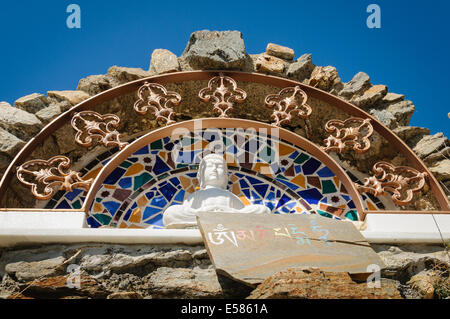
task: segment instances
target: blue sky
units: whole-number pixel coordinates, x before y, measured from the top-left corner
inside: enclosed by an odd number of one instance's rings
[[[148,69],[152,51],[157,48],[164,48],[181,55],[192,31],[204,29],[217,30],[238,30],[243,33],[247,52],[252,54],[264,52],[268,41],[293,48],[297,57],[305,53],[312,53],[315,65],[331,65],[337,68],[342,81],[347,82],[360,70],[370,75],[372,84],[386,84],[390,92],[401,93],[414,102],[416,110],[410,125],[426,127],[433,133],[442,132],[450,136],[450,120],[446,114],[450,112],[449,93],[450,60],[449,26],[450,0],[413,1],[402,0],[290,1],[200,1],[86,0],[2,1],[0,5],[0,100],[12,103],[20,97],[34,92],[45,93],[49,90],[75,90],[79,79],[94,74],[104,74],[111,65]],[[72,3],[81,5],[82,29],[68,29],[66,7]],[[381,7],[381,29],[370,29],[366,27],[367,7],[372,2]]]

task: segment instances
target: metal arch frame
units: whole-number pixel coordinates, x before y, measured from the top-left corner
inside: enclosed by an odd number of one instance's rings
[[[112,171],[116,168],[125,160],[143,147],[157,140],[170,136],[181,129],[192,132],[196,127],[197,121],[201,121],[201,129],[214,128],[238,128],[247,129],[251,128],[256,129],[266,129],[269,135],[272,130],[278,130],[277,138],[288,142],[303,149],[307,152],[314,156],[327,166],[339,179],[343,184],[351,197],[361,218],[364,219],[364,205],[362,199],[355,185],[340,165],[329,155],[318,146],[306,139],[286,129],[273,126],[269,124],[251,120],[231,118],[205,118],[186,121],[155,130],[146,134],[133,142],[121,151],[115,154],[113,158],[104,166],[96,177],[88,193],[81,209],[88,214],[99,188]]]
[[[428,183],[440,207],[440,211],[431,211],[435,213],[450,213],[450,203],[435,177],[426,166],[402,140],[375,118],[369,114],[346,101],[322,90],[288,79],[268,75],[235,71],[214,70],[210,71],[199,71],[179,72],[149,77],[126,83],[117,87],[107,90],[80,103],[64,113],[45,126],[41,131],[25,145],[12,161],[6,170],[0,182],[0,200],[2,199],[17,167],[21,165],[33,151],[39,145],[50,135],[65,124],[70,122],[76,112],[95,109],[95,107],[105,102],[122,95],[131,93],[135,91],[146,82],[161,83],[159,84],[201,80],[208,80],[212,77],[222,74],[232,77],[236,81],[241,81],[273,86],[283,88],[291,86],[298,86],[310,96],[327,103],[347,113],[351,116],[370,119],[375,131],[382,136],[398,150],[408,161],[411,166],[419,171],[428,173]],[[423,213],[423,211],[366,211],[361,214],[369,213]],[[0,211],[49,211],[40,209],[10,209],[0,208]]]

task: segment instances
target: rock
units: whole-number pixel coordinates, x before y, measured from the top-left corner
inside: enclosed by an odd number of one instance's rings
[[[393,132],[403,140],[408,146],[412,148],[416,145],[419,140],[423,138],[423,136],[428,135],[430,134],[430,130],[426,128],[419,127],[401,126],[394,129]]]
[[[54,136],[56,140],[56,144],[58,145],[61,155],[66,154],[76,149],[82,147],[75,143],[75,132],[71,125],[70,124],[66,124],[56,131],[56,133],[52,136]]]
[[[46,276],[51,276],[57,274],[59,270],[58,267],[60,267],[65,260],[64,256],[39,261],[29,262],[19,261],[21,262],[10,263],[6,265],[5,270],[10,276],[14,276],[17,280],[21,282],[32,281],[41,277]]]
[[[177,56],[168,50],[162,49],[155,49],[152,54],[150,66],[150,71],[156,74],[160,74],[172,72],[176,72],[180,70],[180,67]]]
[[[22,140],[18,138],[10,133],[0,128],[0,152],[5,154],[11,157],[14,157],[26,143]]]
[[[14,106],[30,113],[35,113],[40,110],[46,107],[49,103],[50,102],[46,99],[48,98],[42,94],[36,93],[35,93],[22,97],[15,101]]]
[[[312,55],[310,54],[304,54],[295,62],[289,65],[287,72],[287,76],[301,82],[310,77],[311,74],[315,67],[315,66],[312,61]]]
[[[443,181],[450,180],[450,159],[447,158],[439,162],[434,166],[429,168],[429,169],[433,174],[439,181]]]
[[[214,298],[218,298],[222,295],[222,290],[217,278],[216,273],[214,269],[195,269],[159,267],[156,271],[152,272],[147,281],[149,289],[153,298]]]
[[[355,98],[350,101],[355,104],[357,106],[364,109],[372,106],[386,95],[388,88],[384,85],[375,85],[370,88],[364,92],[362,96],[358,96]]]
[[[111,88],[112,88],[112,86],[107,76],[105,75],[94,75],[86,77],[80,80],[78,84],[77,89],[85,92],[92,96],[96,95]]]
[[[383,97],[382,102],[385,103],[391,104],[394,103],[399,102],[404,100],[404,95],[393,93],[388,93]]]
[[[53,299],[66,297],[69,296],[84,296],[96,299],[105,299],[110,293],[96,280],[93,277],[85,275],[81,275],[79,281],[79,289],[73,284],[76,284],[75,278],[69,278],[69,274],[65,276],[58,276],[37,280],[29,284],[29,286],[23,293],[24,295],[39,298],[49,298]],[[74,285],[68,285],[69,282]]]
[[[343,90],[339,92],[339,95],[347,99],[351,99],[350,98],[355,95],[358,95],[367,90],[371,86],[370,82],[370,78],[367,74],[363,72],[359,72],[354,76],[352,80],[344,84]]]
[[[310,77],[309,85],[316,87],[325,91],[331,91],[334,87],[342,85],[341,80],[338,75],[336,68],[331,66],[327,66],[325,67],[315,67]]]
[[[191,34],[189,41],[181,57],[187,63],[195,70],[225,69],[242,70],[247,59],[242,33],[238,31],[215,31],[203,30],[201,31],[197,31]]]
[[[394,115],[386,110],[381,110],[373,109],[369,111],[370,114],[376,118],[383,124],[389,128],[392,129],[396,128],[398,125],[397,121]]]
[[[424,158],[428,156],[433,153],[437,152],[442,149],[449,144],[449,140],[441,133],[438,133],[434,135],[429,135],[422,138],[416,145],[413,150],[420,158]]]
[[[415,107],[411,101],[407,100],[393,104],[389,105],[386,109],[386,111],[391,112],[389,113],[393,114],[397,121],[398,125],[402,126],[406,126],[408,125],[413,114],[415,110]]]
[[[282,74],[284,70],[285,66],[284,62],[282,59],[264,54],[257,56],[255,63],[255,67],[257,72],[278,75]]]
[[[424,159],[426,163],[431,164],[435,163],[443,159],[450,158],[450,146],[446,146],[446,147],[437,152],[431,154]]]
[[[290,48],[271,43],[269,43],[266,48],[266,54],[283,59],[288,60],[292,60],[294,57],[294,50]]]
[[[53,97],[54,98],[58,101],[67,101],[72,105],[74,106],[91,97],[90,96],[90,95],[83,91],[78,90],[74,91],[67,90],[65,91],[48,91],[47,93],[49,97]]]
[[[34,115],[23,110],[13,107],[5,102],[0,102],[0,127],[4,129],[13,134],[22,140],[26,141],[38,133],[42,127],[41,121]]]
[[[341,272],[325,272],[318,269],[302,270],[290,269],[277,273],[268,278],[255,289],[247,299],[402,299],[400,294],[391,281],[381,280],[381,288],[369,288],[365,282],[359,284],[353,281],[347,273]]]
[[[383,261],[386,267],[382,272],[382,276],[391,279],[398,280],[403,283],[405,283],[413,276],[425,270],[429,270],[440,264],[450,264],[450,259],[448,254],[442,246],[412,245],[397,246],[385,245],[371,245]]]
[[[136,292],[117,292],[119,293],[114,293],[107,296],[107,299],[143,299],[142,295]]]
[[[154,75],[151,71],[145,71],[140,68],[131,68],[123,67],[113,66],[108,69],[108,75],[110,79],[110,83],[111,83],[115,86],[119,85]]]
[[[4,154],[0,153],[0,172],[4,172],[2,171],[7,168],[11,162],[11,158],[8,156]]]
[[[412,276],[410,280],[406,283],[409,285],[414,289],[418,291],[420,295],[422,295],[423,299],[433,299],[434,295],[434,284],[436,280],[437,275],[432,272],[427,272],[425,271],[413,276]]]
[[[61,108],[59,104],[54,103],[49,106],[43,109],[42,109],[35,114],[44,124],[48,123],[62,113],[62,112]]]

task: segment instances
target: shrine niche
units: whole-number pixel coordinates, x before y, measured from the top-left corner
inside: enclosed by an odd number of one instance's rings
[[[298,82],[274,77],[242,72],[214,71],[196,71],[162,75],[130,82],[81,103],[60,116],[49,125],[17,155],[4,175],[0,187],[0,195],[4,200],[8,185],[12,183],[16,189],[31,189],[36,199],[33,207],[4,207],[3,209],[27,210],[40,209],[51,211],[84,211],[89,227],[138,228],[164,229],[163,214],[172,206],[180,205],[199,188],[197,171],[203,158],[212,152],[223,158],[228,170],[227,190],[236,196],[244,207],[261,205],[272,214],[315,214],[336,220],[363,222],[367,214],[393,214],[413,212],[411,203],[418,194],[425,191],[436,206],[434,212],[450,213],[449,204],[433,175],[403,142],[372,116],[344,101],[320,90]],[[71,124],[74,146],[63,167],[77,179],[64,181],[62,188],[55,184],[37,185],[44,180],[38,177],[33,183],[23,177],[29,167],[37,163],[51,166],[53,159],[29,157],[38,146],[67,123]],[[382,161],[367,163],[374,167],[374,171],[358,171],[346,164],[348,154],[363,161],[366,154],[371,152],[375,140],[386,139],[410,165],[398,167]],[[201,108],[200,117],[187,117],[183,109]],[[396,174],[380,177],[371,175],[380,173],[380,165],[391,169]],[[109,101],[121,106],[120,116],[108,112]],[[152,128],[130,130],[131,123],[150,123]],[[322,103],[332,106],[335,110],[324,117]],[[259,95],[246,92],[253,87],[270,94]],[[414,173],[414,177],[402,177],[401,172]],[[47,187],[44,195],[34,190]],[[295,133],[291,125],[299,128]],[[255,104],[261,111],[255,112]],[[410,186],[410,180],[418,181]]]

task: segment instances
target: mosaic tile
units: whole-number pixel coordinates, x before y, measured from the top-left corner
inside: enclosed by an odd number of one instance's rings
[[[113,219],[119,228],[162,228],[162,212],[172,204],[181,204],[186,197],[198,188],[197,173],[198,165],[203,155],[209,152],[204,150],[214,141],[225,141],[224,154],[229,161],[229,190],[236,194],[246,206],[251,203],[265,205],[274,213],[321,213],[336,219],[342,218],[351,220],[358,218],[354,204],[342,184],[332,171],[313,156],[300,148],[284,141],[274,142],[262,135],[257,136],[250,132],[223,131],[222,139],[218,130],[208,130],[192,133],[190,137],[173,141],[169,136],[153,142],[139,150],[122,163],[108,176],[96,196],[88,221],[89,227],[98,227]],[[49,203],[53,207],[64,209],[80,207],[84,199],[84,192],[61,193],[59,198],[54,197]],[[99,156],[85,167],[85,176],[95,177],[104,165],[114,154],[111,150]],[[369,196],[363,200],[366,207],[378,209],[383,205],[378,199]],[[278,162],[268,163],[276,155],[280,156]],[[204,148],[196,151],[194,146]],[[273,151],[278,147],[279,153]]]

